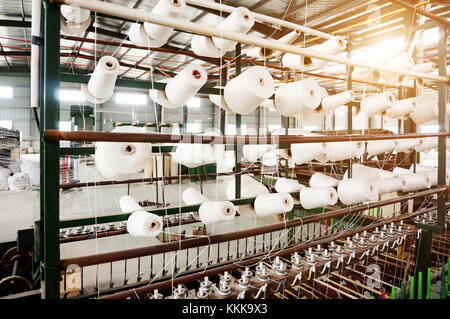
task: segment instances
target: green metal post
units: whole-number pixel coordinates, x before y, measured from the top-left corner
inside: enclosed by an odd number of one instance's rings
[[[410,276],[410,284],[409,299],[414,299],[414,283],[415,279],[414,276]]]
[[[42,58],[43,60],[43,73],[44,79],[42,87],[43,88],[41,108],[41,159],[40,163],[41,167],[41,190],[40,194],[42,227],[41,232],[41,242],[43,246],[42,275],[41,289],[43,298],[50,299],[54,299],[59,298],[59,262],[60,258],[59,245],[59,142],[48,142],[43,139],[44,131],[48,129],[58,129],[59,117],[59,104],[60,68],[60,12],[59,7],[44,0],[43,5],[44,9],[43,20],[43,36],[44,42]]]
[[[421,296],[426,293],[422,289],[426,288],[426,278],[423,278],[422,274],[425,274],[431,265],[431,258],[432,236],[432,232],[423,230],[420,238],[416,242],[416,267],[415,274],[419,273],[419,277],[416,284],[418,288],[417,296]]]
[[[422,299],[422,285],[423,287],[422,282],[423,278],[422,277],[422,273],[423,272],[419,271],[418,276],[418,286],[417,299]]]
[[[426,299],[431,299],[431,268],[429,268],[427,269],[426,288]]]
[[[445,268],[446,264],[444,260],[442,263],[441,274],[441,284],[440,297],[441,299],[445,299],[446,297],[446,275]]]
[[[415,269],[416,274],[419,273],[419,277],[416,284],[418,289],[417,294],[421,296],[426,292],[421,290],[426,287],[425,277],[424,279],[421,274],[425,274],[431,266],[431,247],[433,239],[433,233],[430,231],[423,230],[420,238],[416,242],[416,271]]]
[[[439,59],[438,57],[439,73],[440,76],[446,76],[447,71],[446,51],[447,53],[447,32],[445,26],[441,25],[439,28],[439,42],[438,46],[439,50]],[[445,177],[446,175],[446,137],[441,135],[438,139],[438,185],[445,185],[446,181]],[[438,82],[438,103],[439,107],[438,114],[439,132],[447,132],[445,123],[446,103],[446,94],[447,84],[443,82]],[[437,228],[440,233],[444,233],[445,219],[445,199],[443,194],[437,198]]]
[[[401,282],[401,286],[400,299],[404,299],[404,291],[405,287],[404,282]]]
[[[397,287],[393,286],[391,288],[391,299],[396,299],[396,288]]]
[[[242,154],[242,145],[237,145],[237,143],[234,147],[235,153],[235,198],[237,199],[241,197],[241,164],[240,162]],[[241,73],[241,43],[237,43],[235,50],[235,54],[236,58],[235,63],[236,77]],[[235,114],[236,135],[241,135],[241,114]]]

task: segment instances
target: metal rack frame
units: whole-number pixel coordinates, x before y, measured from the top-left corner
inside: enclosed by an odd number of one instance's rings
[[[57,1],[43,1],[42,30],[44,42],[41,57],[41,105],[40,109],[41,125],[40,129],[41,151],[40,155],[41,173],[40,214],[39,227],[35,227],[35,259],[40,265],[42,298],[56,299],[60,297],[59,287],[60,277],[59,230],[62,226],[82,224],[93,221],[61,222],[59,216],[59,159],[60,155],[80,154],[79,150],[73,149],[62,150],[59,146],[59,138],[51,139],[48,134],[49,130],[57,130],[60,115],[58,93],[61,81],[83,83],[89,81],[87,76],[61,74],[59,61],[60,57],[60,11]],[[445,98],[447,82],[439,82],[438,86],[439,96],[439,126],[441,134],[436,134],[428,136],[439,136],[438,185],[445,185],[445,139],[448,134],[445,130]],[[446,26],[440,24],[439,57],[439,77],[446,77]],[[439,196],[437,206],[438,223],[436,227],[428,227],[424,233],[430,240],[433,232],[442,232],[444,224],[445,200],[443,196]],[[148,89],[153,85],[149,82],[118,79],[116,85],[130,87]],[[236,74],[240,73],[241,69],[240,52],[240,44],[236,49]],[[420,246],[419,255],[426,255],[431,249],[431,240],[428,244]],[[352,134],[352,107],[348,106],[348,133]],[[236,174],[236,198],[240,198],[240,174]],[[298,53],[309,53],[304,50],[281,47],[275,48]],[[236,113],[236,125],[238,136],[240,132],[241,116]],[[202,89],[199,93],[206,93],[221,94],[217,89]],[[348,72],[347,88],[351,89],[352,83],[351,72]],[[240,169],[239,156],[236,157],[235,173],[239,173]],[[427,266],[426,261],[421,261],[419,257],[419,268],[424,270]],[[155,89],[164,89],[164,83],[153,83]],[[235,143],[236,155],[240,154],[240,146]],[[334,59],[339,62],[348,64],[346,59]],[[115,219],[110,217],[105,217],[105,222]],[[307,142],[297,138],[296,142]],[[189,26],[193,28],[192,23],[186,22]],[[247,203],[240,199],[236,202]],[[264,44],[272,44],[264,40]],[[288,122],[284,126],[287,130]],[[126,217],[120,216],[121,220]],[[426,228],[426,224],[421,227]]]

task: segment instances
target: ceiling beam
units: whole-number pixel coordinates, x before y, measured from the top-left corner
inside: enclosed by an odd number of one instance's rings
[[[422,15],[439,23],[446,26],[450,26],[450,21],[447,20],[433,14],[423,9],[402,0],[390,0],[391,3],[394,3],[418,14]]]

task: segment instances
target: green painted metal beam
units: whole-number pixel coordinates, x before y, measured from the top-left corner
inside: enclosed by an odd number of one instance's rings
[[[242,145],[238,145],[234,145],[235,157],[235,165],[234,169],[235,175],[235,198],[237,199],[241,197],[241,163],[242,149],[243,149]],[[235,75],[237,76],[241,74],[241,43],[236,44],[235,53],[236,58],[235,63]],[[235,118],[236,136],[241,134],[241,115],[236,113]]]
[[[43,139],[45,130],[50,129],[58,129],[60,110],[58,95],[60,83],[60,12],[59,7],[44,0],[43,5],[43,39],[45,39],[42,52],[43,66],[42,72],[44,77],[41,108],[41,162],[41,191],[40,195],[42,228],[40,233],[43,250],[41,253],[43,257],[42,264],[41,289],[43,299],[59,299],[59,262],[60,258],[59,245],[59,142],[49,142]]]

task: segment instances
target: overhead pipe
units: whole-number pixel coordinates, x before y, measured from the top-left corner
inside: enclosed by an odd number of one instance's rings
[[[284,44],[278,42],[273,40],[269,40],[253,36],[225,30],[221,30],[212,26],[174,18],[156,15],[142,10],[129,8],[121,5],[94,0],[61,0],[61,3],[77,6],[97,12],[134,21],[147,22],[174,28],[206,36],[214,36],[251,45],[299,55],[306,56],[331,62],[335,62],[358,67],[377,70],[381,72],[400,74],[415,78],[422,78],[440,82],[448,82],[449,78],[446,76],[438,76],[425,74],[421,74],[409,71],[392,69],[373,65],[343,57],[326,54],[316,51]]]
[[[261,22],[265,22],[269,24],[282,26],[293,30],[298,30],[304,33],[313,35],[321,37],[327,39],[331,39],[333,36],[327,33],[294,23],[284,20],[268,16],[260,13],[252,12],[255,19]],[[186,0],[185,2],[190,5],[194,5],[200,7],[231,13],[235,10],[235,7],[215,2],[216,1],[198,0]]]
[[[30,82],[30,89],[31,103],[30,105],[32,109],[34,118],[39,130],[39,122],[37,110],[39,106],[39,94],[40,60],[40,46],[42,42],[41,34],[41,18],[42,0],[32,0],[32,12],[31,35],[31,59]]]

